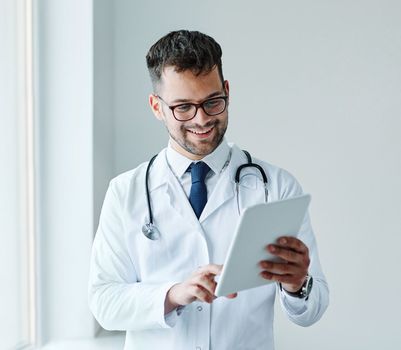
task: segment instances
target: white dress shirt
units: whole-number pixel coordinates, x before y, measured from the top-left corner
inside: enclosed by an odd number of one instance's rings
[[[209,172],[206,177],[205,182],[207,189],[208,198],[213,191],[215,186],[224,167],[229,160],[230,148],[225,140],[211,153],[201,160],[208,165],[211,170]],[[191,183],[191,173],[186,171],[192,162],[196,162],[184,156],[175,150],[174,149],[169,141],[167,149],[167,161],[171,169],[183,188],[188,198],[190,193]]]

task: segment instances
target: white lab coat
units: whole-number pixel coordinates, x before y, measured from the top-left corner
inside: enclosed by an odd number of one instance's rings
[[[141,232],[142,225],[148,221],[145,187],[146,163],[113,179],[110,183],[103,206],[98,230],[93,244],[89,285],[89,303],[94,316],[104,328],[112,330],[127,330],[125,350],[158,349],[184,350],[193,349],[211,350],[236,349],[273,349],[273,318],[276,283],[241,292],[236,299],[218,298],[211,304],[195,302],[178,311],[164,315],[164,302],[166,293],[172,285],[185,279],[200,266],[211,263],[222,264],[239,218],[236,199],[234,178],[237,167],[246,162],[246,156],[235,145],[231,145],[233,151],[230,163],[211,194],[198,221],[181,186],[169,168],[165,156],[166,149],[160,152],[151,169],[149,186],[155,223],[161,233],[162,239],[155,241],[148,240]],[[328,288],[320,266],[314,237],[308,215],[298,236],[309,246],[311,258],[310,273],[314,279],[312,293],[307,301],[288,296],[280,291],[280,298],[284,311],[293,322],[305,327],[317,321],[324,312],[328,304]],[[301,194],[303,190],[288,172],[261,161],[253,160],[265,169],[269,180],[269,202]],[[264,201],[263,184],[256,169],[246,169],[243,173],[253,173],[258,176],[242,176],[240,197],[242,208]]]

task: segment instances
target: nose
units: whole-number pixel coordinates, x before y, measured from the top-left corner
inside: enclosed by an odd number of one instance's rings
[[[193,117],[193,121],[197,121],[198,123],[202,125],[206,122],[213,118],[213,117],[206,114],[202,107],[199,106],[197,110],[194,119]]]

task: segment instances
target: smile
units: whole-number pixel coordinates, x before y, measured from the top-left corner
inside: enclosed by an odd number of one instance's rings
[[[211,128],[205,131],[197,131],[186,129],[193,134],[203,136],[201,135],[205,136],[209,134],[214,128],[214,127]]]

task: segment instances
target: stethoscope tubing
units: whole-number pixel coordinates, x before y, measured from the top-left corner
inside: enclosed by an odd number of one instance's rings
[[[151,207],[150,195],[149,190],[149,175],[150,169],[158,154],[155,154],[150,160],[146,170],[145,179],[145,183],[147,202],[149,218],[149,224],[153,225],[153,213]]]
[[[149,177],[150,169],[158,154],[155,154],[150,160],[147,166],[145,177],[145,183],[146,195],[148,211],[149,221],[143,225],[142,230],[143,234],[149,239],[156,240],[160,238],[160,233],[156,227],[153,222],[153,212],[151,206],[151,201],[149,189]],[[259,165],[252,162],[252,158],[248,151],[244,150],[243,151],[247,158],[247,163],[241,165],[237,168],[235,176],[235,182],[236,186],[238,211],[240,214],[239,203],[239,188],[241,171],[245,168],[250,167],[256,168],[260,173],[262,177],[264,183],[265,197],[266,204],[268,200],[268,179],[266,174],[263,168]]]

